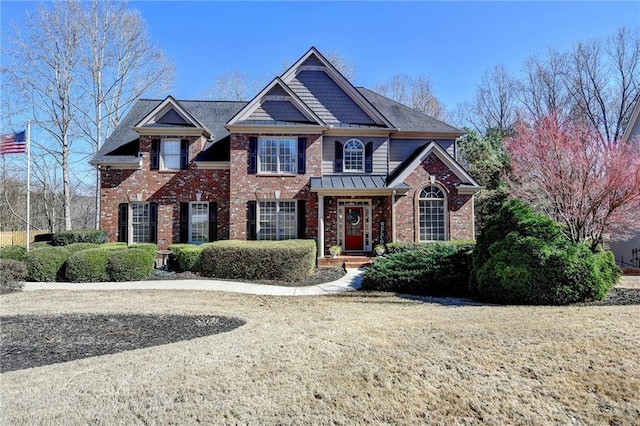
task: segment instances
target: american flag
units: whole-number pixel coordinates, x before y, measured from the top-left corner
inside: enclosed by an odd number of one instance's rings
[[[2,134],[0,141],[0,155],[15,153],[21,153],[26,152],[26,131],[19,132],[10,134]]]

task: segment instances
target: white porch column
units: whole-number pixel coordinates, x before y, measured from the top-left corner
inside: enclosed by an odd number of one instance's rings
[[[324,240],[324,195],[318,195],[318,254],[318,258],[324,258],[325,256],[324,245],[325,247]]]
[[[392,241],[390,242],[396,242],[396,219],[395,210],[396,192],[397,191],[393,190],[391,198],[391,204],[392,202],[391,211],[392,232]]]

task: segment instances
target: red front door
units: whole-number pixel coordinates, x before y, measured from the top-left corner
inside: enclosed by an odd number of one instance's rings
[[[345,250],[355,250],[362,251],[364,248],[364,207],[345,207],[345,227],[344,231],[345,237]]]

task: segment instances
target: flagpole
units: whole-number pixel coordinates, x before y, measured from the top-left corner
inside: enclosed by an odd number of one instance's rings
[[[27,164],[27,196],[26,219],[26,251],[29,252],[30,246],[30,119],[27,123],[26,138]]]

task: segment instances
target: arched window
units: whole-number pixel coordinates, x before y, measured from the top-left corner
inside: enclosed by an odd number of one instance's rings
[[[343,152],[344,160],[344,171],[351,171],[364,172],[364,146],[362,142],[356,139],[350,139],[345,143]]]
[[[444,192],[436,186],[432,185],[426,187],[420,192],[418,200],[419,226],[419,241],[431,241],[446,240],[446,198]]]

